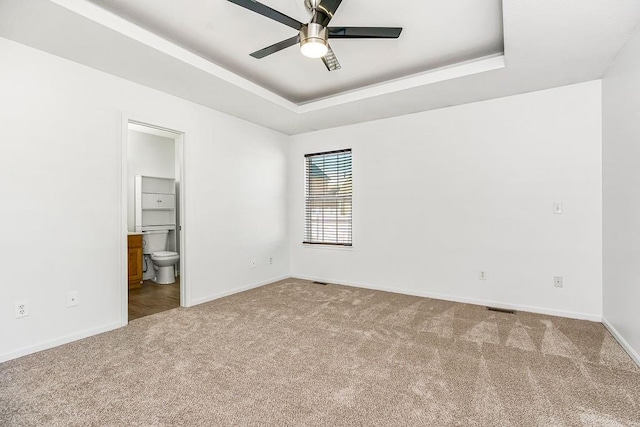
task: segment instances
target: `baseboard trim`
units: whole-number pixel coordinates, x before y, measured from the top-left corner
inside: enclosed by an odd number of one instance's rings
[[[640,367],[640,356],[631,346],[617,330],[603,315],[602,319],[602,323],[615,339],[634,361]]]
[[[235,288],[228,291],[221,292],[213,295],[201,298],[195,299],[191,301],[190,307],[201,304],[216,300],[231,295],[249,290],[267,285],[271,283],[290,278],[290,275],[284,275],[251,284]]]
[[[399,288],[391,288],[360,283],[332,279],[324,277],[316,277],[300,275],[293,275],[292,277],[308,280],[326,282],[348,286],[408,295],[444,300],[477,305],[488,306],[504,309],[514,310],[561,317],[598,322],[602,322],[602,316],[593,314],[565,311],[540,307],[521,305],[494,301],[463,297],[453,295],[428,292],[420,292]]]
[[[71,334],[51,340],[46,341],[14,351],[2,354],[0,354],[0,363],[6,362],[14,359],[62,345],[72,342],[95,335],[113,330],[121,327],[121,322],[115,322],[110,324],[95,328],[89,329],[76,333]]]

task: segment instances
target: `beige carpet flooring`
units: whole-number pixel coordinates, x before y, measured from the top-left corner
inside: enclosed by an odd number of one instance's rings
[[[324,286],[291,279],[188,309],[180,308],[135,320],[127,327],[5,363],[0,366],[0,426],[54,425],[73,426],[197,425],[202,426],[421,426],[457,425],[466,426],[623,426],[640,425],[640,370],[601,324],[526,313],[508,314],[489,312],[482,307],[334,285]]]

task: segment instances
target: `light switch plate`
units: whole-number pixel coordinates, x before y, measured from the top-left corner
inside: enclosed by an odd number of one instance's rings
[[[563,212],[562,202],[554,202],[553,207],[553,213],[556,214],[562,214]]]

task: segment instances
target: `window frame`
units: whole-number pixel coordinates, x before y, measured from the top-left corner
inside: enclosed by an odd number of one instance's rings
[[[340,250],[351,250],[353,247],[353,162],[353,149],[349,148],[341,149],[304,154],[303,181],[304,202],[303,221],[303,246],[310,248],[322,248]],[[308,176],[309,169],[307,164],[308,158],[343,153],[350,153],[351,189],[349,197],[350,203],[349,234],[349,243],[325,241],[311,241],[311,239],[307,239],[308,233],[307,225],[309,197],[308,190],[309,179]]]

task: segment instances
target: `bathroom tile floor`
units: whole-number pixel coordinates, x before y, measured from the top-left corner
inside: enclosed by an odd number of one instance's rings
[[[135,289],[129,289],[128,310],[128,317],[129,321],[160,312],[179,307],[180,305],[180,279],[178,276],[175,283],[170,285],[160,285],[148,280],[143,282],[142,287]]]

